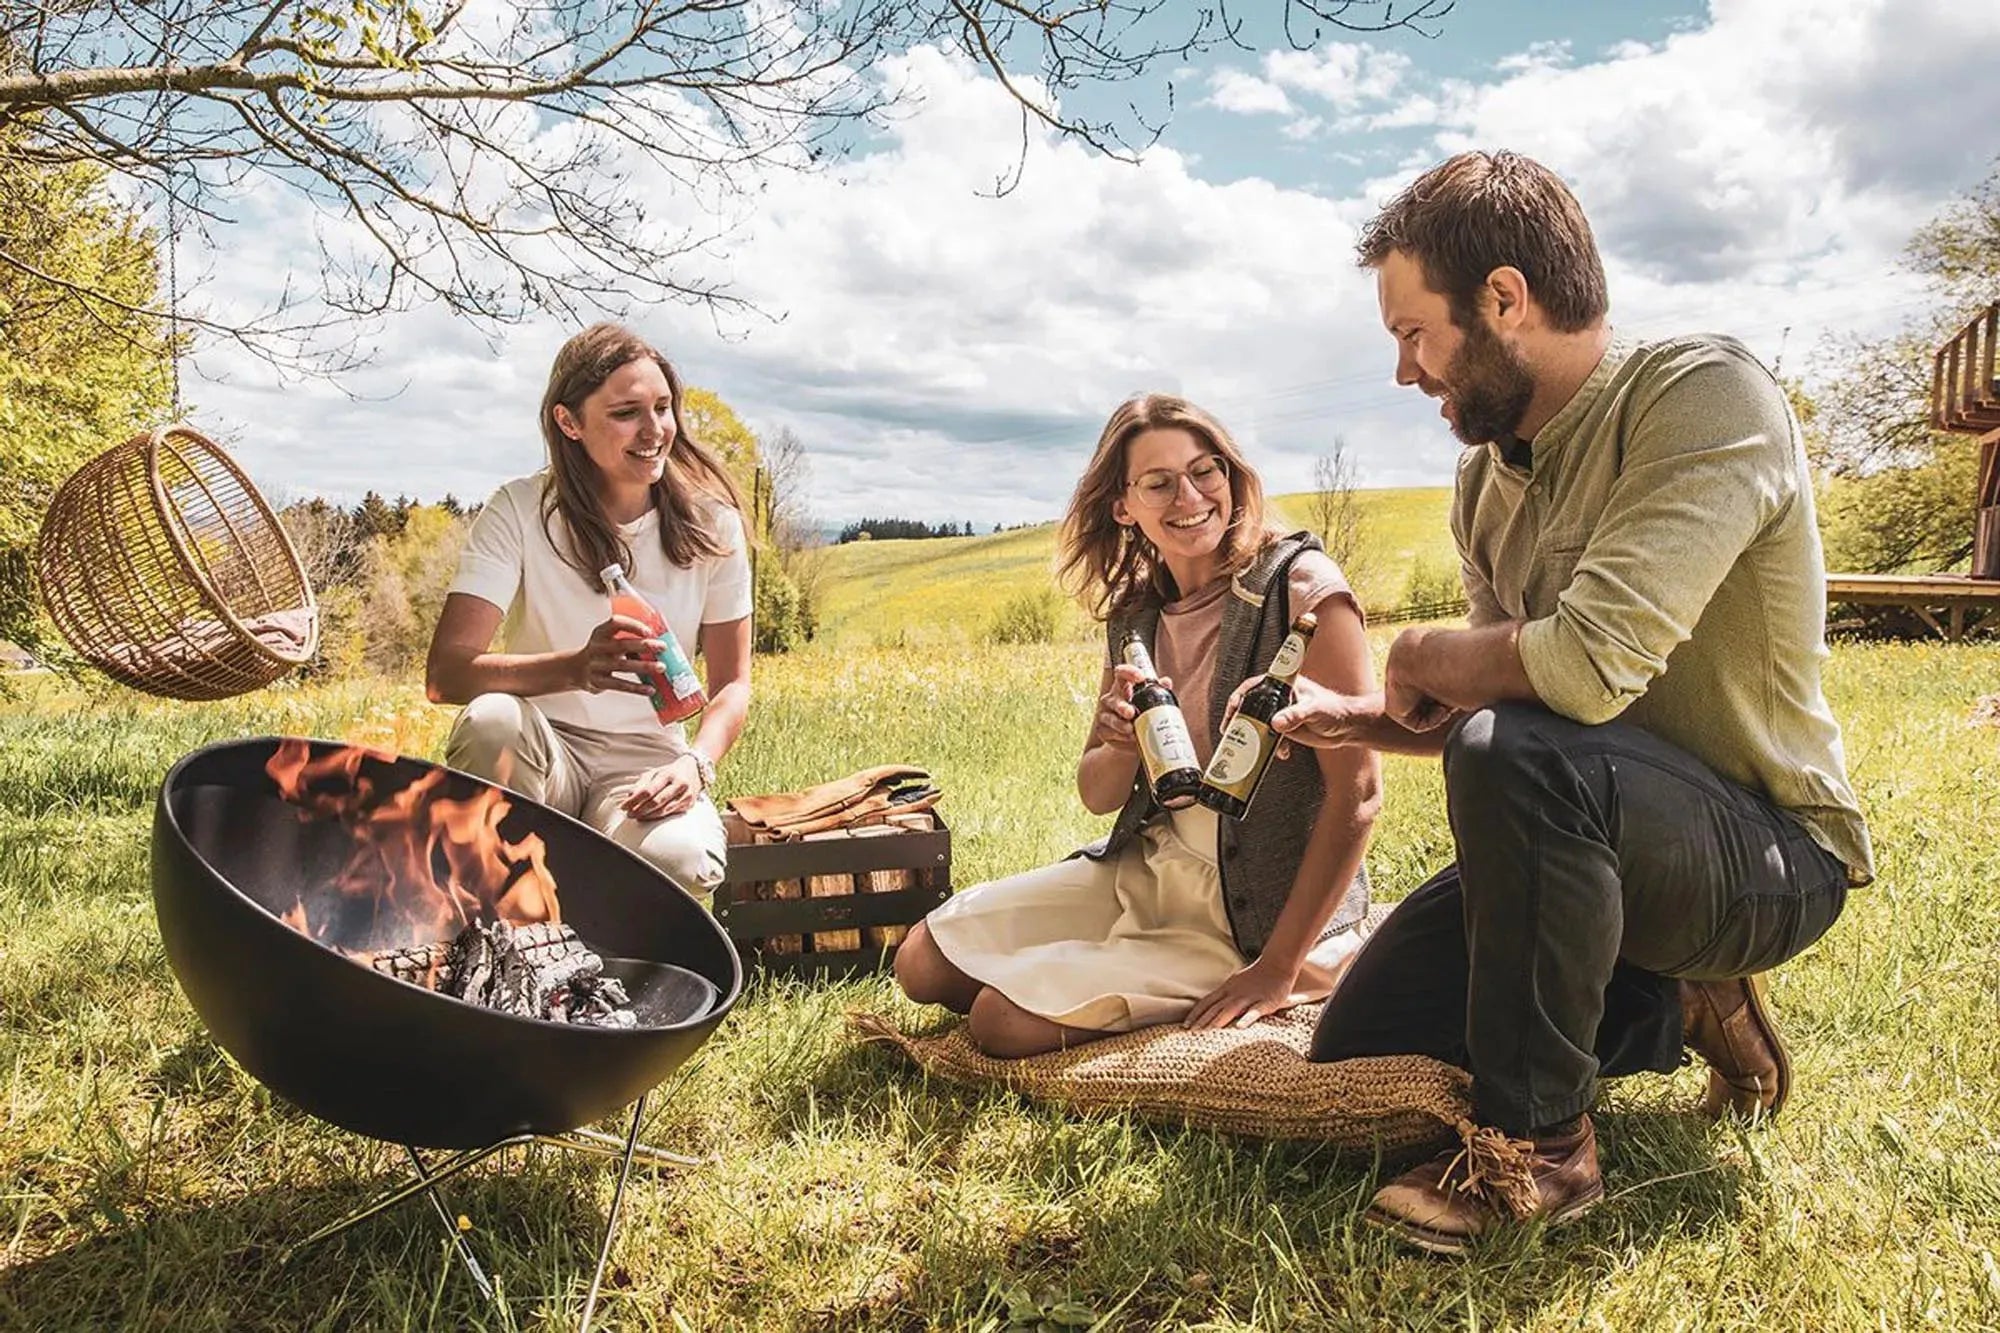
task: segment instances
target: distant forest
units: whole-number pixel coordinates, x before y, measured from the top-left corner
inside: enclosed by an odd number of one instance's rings
[[[970,521],[960,523],[946,522],[935,525],[916,520],[893,518],[863,518],[844,527],[838,533],[836,545],[861,540],[914,539],[971,536],[975,534]]]

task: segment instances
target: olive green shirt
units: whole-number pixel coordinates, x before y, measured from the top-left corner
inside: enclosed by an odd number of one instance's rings
[[[1530,683],[1551,710],[1587,725],[1622,718],[1688,751],[1726,778],[1760,793],[1793,816],[1863,884],[1874,872],[1868,832],[1846,773],[1841,733],[1823,694],[1825,575],[1809,470],[1786,396],[1768,371],[1732,338],[1697,335],[1637,346],[1616,341],[1580,390],[1533,439],[1529,466],[1515,466],[1496,444],[1466,450],[1458,470],[1452,520],[1474,625],[1522,619],[1518,648]]]

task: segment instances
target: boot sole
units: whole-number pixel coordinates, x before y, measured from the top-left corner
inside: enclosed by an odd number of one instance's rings
[[[1777,1084],[1771,1104],[1763,1112],[1768,1117],[1775,1117],[1788,1099],[1792,1081],[1792,1067],[1787,1048],[1773,1021],[1767,1000],[1765,978],[1760,974],[1750,979],[1749,990],[1753,1015],[1759,1026],[1766,1035],[1776,1056],[1777,1070]]]
[[[1731,1094],[1740,1091],[1716,1070],[1711,1069],[1709,1099],[1711,1104],[1705,1108],[1711,1119],[1732,1118],[1743,1121],[1774,1118],[1788,1100],[1792,1079],[1792,1067],[1788,1051],[1769,1010],[1765,977],[1759,974],[1745,979],[1751,1017],[1775,1056],[1776,1082],[1769,1105],[1746,1111],[1734,1105]]]
[[[1457,1257],[1468,1252],[1479,1238],[1434,1230],[1393,1215],[1371,1206],[1363,1215],[1364,1222],[1431,1254]],[[1606,1192],[1600,1181],[1592,1191],[1572,1201],[1541,1219],[1546,1228],[1552,1229],[1575,1221],[1603,1200]]]

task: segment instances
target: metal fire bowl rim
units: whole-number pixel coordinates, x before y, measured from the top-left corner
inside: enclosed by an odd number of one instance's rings
[[[327,738],[270,734],[210,742],[186,753],[170,767],[161,782],[160,814],[179,841],[229,893],[296,937],[370,978],[423,998],[418,1002],[449,1006],[452,1012],[469,1011],[496,1019],[575,1034],[591,1034],[614,1040],[713,1025],[732,1010],[742,991],[742,964],[732,943],[724,949],[730,968],[730,982],[708,1011],[673,1024],[641,1024],[631,1028],[566,1023],[489,1008],[440,993],[379,971],[291,926],[240,887],[204,854],[180,823],[169,796],[183,770],[196,761],[219,751],[277,745],[286,741],[302,741],[312,747],[357,748],[390,755],[393,761],[438,769],[480,785],[500,789],[511,801],[525,802],[541,816],[575,826],[603,850],[620,856],[689,900],[690,905],[713,923],[713,916],[681,885],[642,857],[581,820],[478,775],[423,758],[361,743]],[[712,926],[727,945],[727,936],[716,922]],[[599,954],[608,960],[624,955]]]

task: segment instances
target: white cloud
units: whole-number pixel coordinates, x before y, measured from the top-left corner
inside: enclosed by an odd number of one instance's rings
[[[1652,45],[1627,44],[1593,58],[1531,48],[1476,83],[1435,77],[1398,54],[1355,43],[1206,80],[1209,113],[1236,134],[1295,134],[1250,112],[1325,122],[1319,157],[1402,155],[1401,168],[1330,196],[1253,179],[1203,180],[1206,167],[1165,148],[1130,166],[1036,134],[1019,189],[989,197],[1016,164],[1019,111],[996,84],[934,51],[918,51],[876,72],[922,90],[922,102],[868,152],[823,174],[774,173],[732,216],[729,246],[690,258],[697,274],[727,279],[772,319],[665,306],[629,317],[758,427],[792,426],[812,452],[816,508],[831,519],[890,512],[986,523],[1056,514],[1112,405],[1131,391],[1172,387],[1210,405],[1242,436],[1279,490],[1306,486],[1313,455],[1344,433],[1371,484],[1443,484],[1456,451],[1426,402],[1390,384],[1391,351],[1350,251],[1355,228],[1413,172],[1460,146],[1515,147],[1548,162],[1575,184],[1608,257],[1616,323],[1639,335],[1716,327],[1797,366],[1822,328],[1877,327],[1907,311],[1917,291],[1892,260],[1909,231],[1980,174],[1993,145],[1963,129],[2000,120],[2000,84],[1968,85],[1961,71],[2000,60],[2000,11],[1932,1],[1716,0],[1712,20]],[[540,462],[534,413],[547,363],[568,329],[546,320],[509,331],[497,349],[435,310],[384,323],[379,366],[353,386],[382,400],[352,402],[320,385],[275,389],[254,365],[218,350],[202,361],[232,383],[193,389],[262,482],[278,490],[476,495]],[[236,239],[216,273],[214,297],[271,291],[312,234],[292,200],[261,200],[257,240]],[[714,219],[672,183],[642,173],[632,185],[667,224]]]
[[[1291,115],[1294,109],[1284,90],[1275,84],[1240,70],[1226,68],[1216,71],[1210,78],[1211,91],[1206,101],[1207,105],[1230,113],[1247,115],[1268,114]]]

